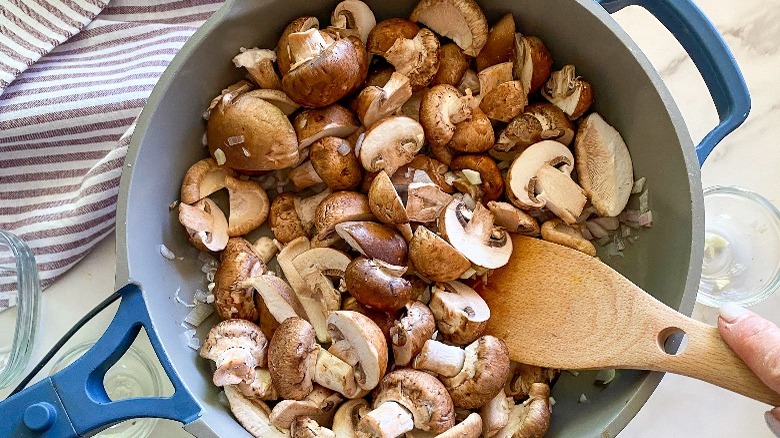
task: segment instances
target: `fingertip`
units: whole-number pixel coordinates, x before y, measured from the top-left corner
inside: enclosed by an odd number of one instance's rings
[[[765,413],[765,419],[770,430],[779,438],[780,438],[780,408],[776,408],[772,410]]]
[[[739,319],[745,316],[750,314],[751,312],[744,308],[738,305],[731,303],[727,303],[719,309],[719,319],[723,320],[727,323],[734,323]]]

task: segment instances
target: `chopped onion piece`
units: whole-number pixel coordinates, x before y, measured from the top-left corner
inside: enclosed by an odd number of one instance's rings
[[[597,217],[589,220],[596,223],[600,226],[605,230],[610,231],[614,231],[618,229],[620,225],[620,223],[617,217]]]
[[[594,238],[600,239],[604,238],[608,236],[608,232],[598,223],[592,220],[584,222],[586,226]]]
[[[551,406],[554,406],[556,403],[555,399],[551,396],[549,398],[549,402]]]
[[[175,301],[189,308],[193,308],[195,307],[195,303],[188,303],[182,300],[179,295],[181,288],[177,288],[175,292],[174,297]]]
[[[210,282],[207,286],[208,291],[211,292],[212,292],[215,286],[215,284],[214,282]]]
[[[360,152],[362,145],[363,140],[365,136],[365,133],[361,133],[358,137],[355,146],[355,155],[359,157]]]
[[[200,349],[200,340],[195,337],[196,331],[197,330],[191,329],[187,330],[181,334],[182,339],[186,344],[190,348],[197,351]]]
[[[648,191],[644,191],[640,194],[639,199],[639,211],[643,213],[649,211],[649,193]]]
[[[451,185],[452,185],[454,181],[458,179],[458,177],[453,171],[449,171],[444,174],[444,179],[446,184]]]
[[[197,327],[214,312],[213,307],[207,304],[197,303],[193,309],[189,313],[183,321],[195,327]]]
[[[622,224],[620,225],[621,237],[626,238],[630,236],[631,234],[631,228],[628,226],[624,224]]]
[[[165,245],[161,243],[160,248],[160,253],[165,259],[170,260],[174,260],[176,257],[174,253]]]
[[[611,242],[606,245],[607,256],[609,257],[613,257],[618,256],[623,257],[624,255],[620,249],[618,247],[615,242]]]
[[[222,150],[221,148],[217,148],[214,153],[214,157],[217,162],[218,165],[224,165],[226,162],[226,158],[225,154]]]
[[[473,185],[477,185],[482,184],[481,176],[480,173],[471,169],[463,169],[462,172],[465,178]]]
[[[345,141],[341,143],[337,149],[337,151],[341,156],[345,156],[349,154],[351,152],[351,148],[348,142]]]
[[[244,143],[245,139],[246,138],[242,135],[238,135],[236,136],[232,136],[228,137],[226,141],[228,146],[233,146]]]
[[[599,370],[595,378],[595,381],[603,385],[607,385],[613,381],[616,375],[615,369],[603,369]]]
[[[476,274],[476,270],[472,267],[469,267],[460,277],[460,279],[468,279],[472,277]]]
[[[575,377],[579,375],[579,371],[575,370],[565,370],[568,372],[574,376],[575,376]]]
[[[646,177],[641,177],[634,182],[631,192],[631,194],[636,194],[640,193],[644,190],[644,186],[646,181]]]
[[[579,403],[588,403],[588,401],[587,397],[584,393],[580,395],[579,399]]]
[[[247,157],[251,157],[251,155],[249,151],[244,147],[242,147],[242,153]]]

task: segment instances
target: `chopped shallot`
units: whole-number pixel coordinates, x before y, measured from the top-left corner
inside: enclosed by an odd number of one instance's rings
[[[337,149],[337,151],[340,155],[344,156],[348,155],[351,151],[351,148],[348,142],[345,141],[341,143]]]
[[[197,303],[193,309],[189,313],[183,321],[195,327],[197,327],[205,320],[214,312],[214,308],[210,305],[201,303]]]
[[[246,138],[242,135],[235,135],[237,136],[232,136],[228,137],[226,141],[228,146],[233,146],[244,143],[245,139]]]
[[[160,248],[160,252],[163,257],[168,260],[174,260],[176,257],[174,253],[165,245],[161,243]]]

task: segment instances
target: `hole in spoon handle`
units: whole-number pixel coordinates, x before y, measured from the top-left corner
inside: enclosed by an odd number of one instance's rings
[[[687,334],[683,329],[672,326],[673,327],[668,327],[660,331],[657,338],[657,344],[662,353],[673,356],[677,356],[683,353],[686,349],[688,342]]]

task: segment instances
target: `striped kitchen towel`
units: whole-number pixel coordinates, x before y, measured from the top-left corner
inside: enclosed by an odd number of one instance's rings
[[[120,174],[134,124],[155,83],[175,54],[196,29],[220,6],[223,0],[110,0],[61,0],[0,0],[0,229],[14,233],[29,244],[36,256],[43,287],[47,286],[85,256],[94,245],[113,230]],[[0,268],[0,312],[15,304],[14,277]],[[11,263],[10,253],[0,250],[0,267]]]

